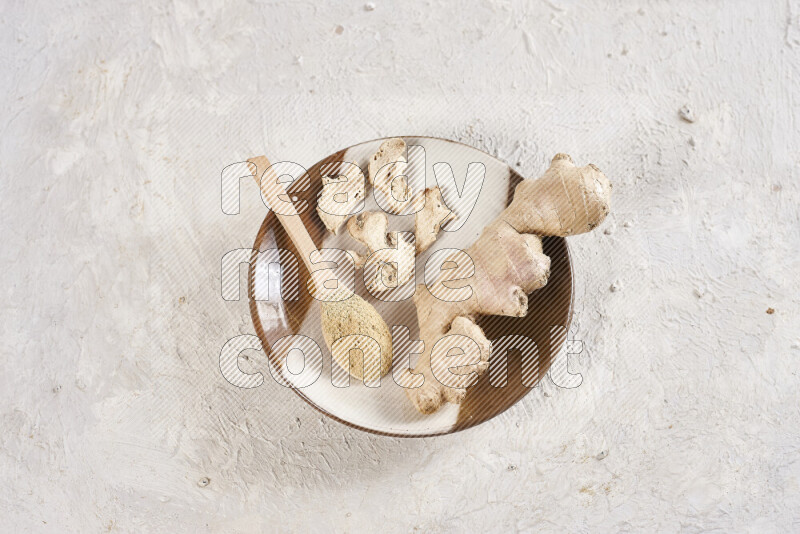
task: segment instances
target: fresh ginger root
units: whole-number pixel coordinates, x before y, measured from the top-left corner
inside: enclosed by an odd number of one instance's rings
[[[322,176],[322,185],[317,204],[317,212],[325,227],[334,234],[338,234],[341,228],[350,216],[351,211],[364,201],[365,189],[365,182],[363,173],[355,162],[335,162],[323,166],[321,170]]]
[[[386,263],[365,277],[365,285],[373,294],[404,285],[413,277],[415,256],[422,253],[434,243],[443,225],[455,218],[455,214],[445,205],[439,187],[429,188],[415,194],[404,175],[408,167],[406,156],[407,147],[404,139],[392,138],[383,142],[376,153],[369,160],[369,180],[380,206],[389,213],[397,214],[414,209],[422,201],[422,206],[415,214],[415,235],[416,245],[396,232],[387,233],[388,219],[385,213],[373,211],[363,212],[347,220],[347,230],[352,237],[366,247],[366,254],[350,251],[354,256],[357,268],[362,268],[368,258],[377,253],[373,260]],[[334,231],[331,224],[323,219],[326,225]]]
[[[425,200],[424,208],[415,214],[415,232],[416,246],[396,232],[387,232],[388,224],[388,217],[382,212],[367,211],[347,220],[347,228],[350,236],[365,246],[367,250],[365,255],[352,251],[357,268],[362,268],[369,257],[380,250],[377,260],[387,262],[370,277],[365,277],[365,285],[372,293],[390,288],[402,286],[413,277],[415,256],[422,253],[434,243],[443,224],[455,218],[455,214],[444,204],[439,187],[424,190]],[[394,250],[398,251],[397,255],[392,254]]]
[[[524,180],[517,186],[512,204],[499,216],[521,233],[533,233],[543,236],[566,236],[588,232],[600,224],[608,213],[612,186],[603,173],[593,164],[577,168],[569,155],[559,153],[553,159],[550,167],[539,180]]]
[[[407,148],[406,142],[400,138],[391,138],[383,142],[376,153],[369,159],[368,174],[370,183],[373,187],[376,200],[383,209],[392,214],[402,214],[412,206],[413,191],[405,174],[409,165],[406,158]]]
[[[565,236],[587,232],[598,226],[609,212],[611,184],[602,172],[593,164],[577,168],[567,154],[556,154],[545,174],[537,180],[523,180],[516,188],[512,202],[481,234],[476,242],[466,250],[474,265],[474,274],[463,281],[472,288],[471,297],[459,302],[450,302],[432,294],[426,285],[418,285],[414,300],[417,309],[420,337],[425,346],[413,372],[424,376],[423,386],[405,391],[419,412],[426,414],[434,413],[446,402],[459,404],[466,395],[466,387],[488,368],[491,345],[474,321],[481,315],[526,316],[529,293],[545,285],[549,276],[550,260],[542,251],[541,236]],[[436,375],[458,366],[452,373],[465,378],[458,387],[447,387],[436,379],[431,368],[431,351],[438,340],[453,334],[467,335],[480,346],[479,360],[459,361],[458,357],[445,358],[447,364],[437,363]],[[438,280],[446,280],[445,275],[451,271],[442,271]]]
[[[365,286],[373,293],[384,289],[402,286],[408,282],[414,274],[415,248],[413,243],[403,238],[399,232],[393,232],[387,233],[388,219],[384,213],[368,211],[350,218],[347,223],[348,231],[353,238],[363,244],[367,250],[365,256],[351,250],[358,268],[362,268],[368,258],[377,253],[376,261],[382,261],[386,262],[370,276],[365,276]],[[395,249],[398,253],[394,254]]]
[[[456,218],[455,213],[450,210],[444,203],[439,187],[425,189],[424,193],[425,197],[424,206],[421,210],[416,213],[415,220],[416,253],[420,254],[429,248],[435,241],[443,225]]]

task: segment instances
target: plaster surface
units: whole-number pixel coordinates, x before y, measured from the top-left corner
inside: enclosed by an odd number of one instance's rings
[[[646,531],[788,532],[800,529],[799,289],[800,205],[800,6],[799,2],[487,1],[454,6],[438,2],[209,2],[175,1],[86,3],[70,0],[7,2],[0,8],[0,215],[3,286],[0,374],[0,514],[8,531],[78,532],[457,531],[627,532]],[[220,170],[257,153],[310,165],[335,150],[367,139],[401,134],[450,137],[497,155],[526,175],[538,176],[557,151],[599,166],[614,183],[613,213],[599,231],[570,239],[577,285],[574,335],[585,349],[568,363],[583,382],[570,390],[546,382],[506,414],[469,431],[432,439],[402,440],[363,434],[325,418],[287,390],[271,382],[250,391],[233,388],[219,374],[219,350],[229,337],[254,333],[246,300],[227,302],[220,297],[220,257],[233,248],[250,247],[265,211],[254,184],[243,182],[239,215],[224,215],[220,208]]]

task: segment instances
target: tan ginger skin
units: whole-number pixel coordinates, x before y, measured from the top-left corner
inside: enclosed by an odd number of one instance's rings
[[[577,168],[567,154],[557,154],[543,176],[535,180],[523,180],[516,188],[512,202],[494,221],[485,228],[476,242],[465,251],[474,262],[475,274],[463,282],[472,288],[472,295],[463,302],[448,302],[433,296],[425,285],[418,285],[414,300],[417,309],[420,337],[425,346],[413,372],[424,376],[423,386],[405,391],[417,410],[425,414],[435,413],[445,402],[459,404],[466,395],[466,389],[447,387],[434,378],[431,368],[431,351],[437,341],[449,334],[461,334],[471,338],[481,347],[479,361],[463,362],[454,374],[463,375],[475,372],[474,378],[486,370],[492,346],[474,321],[481,315],[523,316],[527,314],[527,294],[545,285],[549,276],[550,259],[542,253],[541,236],[566,236],[588,232],[600,224],[609,212],[611,184],[602,172],[593,164]],[[459,365],[456,358],[448,358],[441,370]]]
[[[377,261],[387,261],[369,279],[365,273],[365,286],[372,292],[405,285],[414,276],[415,247],[413,243],[406,240],[397,232],[387,232],[388,224],[388,218],[384,213],[368,211],[350,218],[347,223],[347,228],[352,238],[366,246],[367,252],[363,255],[350,250],[354,257],[357,268],[363,268],[366,261],[373,253],[378,253]],[[398,255],[394,257],[387,255],[390,250],[398,249]],[[396,259],[397,263],[388,260]]]
[[[416,253],[420,254],[429,248],[435,241],[443,225],[456,218],[454,213],[445,205],[439,187],[427,188],[424,192],[425,200],[423,209],[416,213],[415,222]]]
[[[400,138],[391,138],[383,142],[376,153],[370,158],[368,168],[369,181],[378,194],[383,196],[383,201],[390,214],[400,214],[409,207],[414,193],[405,176],[408,165],[406,157],[407,146],[404,140]]]
[[[387,263],[377,272],[377,276],[383,276],[385,287],[375,279],[365,280],[365,284],[372,292],[387,288],[402,286],[413,277],[415,256],[427,250],[435,241],[443,225],[456,217],[444,203],[439,188],[425,189],[425,206],[415,215],[415,233],[416,245],[410,243],[401,237],[398,232],[387,233],[388,219],[383,212],[367,211],[347,220],[347,228],[352,238],[364,245],[367,250],[366,254],[350,251],[354,257],[357,268],[362,268],[367,259],[375,252],[386,249],[399,249],[399,257],[402,265]]]
[[[367,258],[380,249],[399,248],[404,266],[400,269],[390,263],[383,266],[379,273],[386,282],[385,286],[376,280],[368,281],[367,286],[372,292],[405,284],[414,273],[406,264],[413,263],[415,254],[421,254],[434,243],[443,225],[456,218],[454,213],[445,205],[439,187],[424,189],[417,200],[404,174],[407,168],[406,152],[407,148],[405,141],[399,138],[391,138],[383,142],[376,153],[369,160],[368,170],[369,184],[382,196],[390,213],[398,214],[422,201],[422,206],[415,214],[415,246],[411,246],[396,233],[387,233],[388,219],[384,212],[368,211],[355,216],[332,214],[339,209],[336,200],[337,196],[344,194],[348,197],[348,206],[352,207],[362,200],[364,192],[364,184],[354,164],[348,168],[343,181],[337,177],[323,176],[323,188],[319,197],[317,211],[323,223],[332,233],[337,234],[346,221],[348,230],[351,236],[366,247],[367,252],[363,255],[351,250],[358,268],[362,268]]]
[[[351,216],[335,214],[342,208],[336,198],[343,196],[347,198],[346,208],[351,209],[358,205],[363,199],[365,194],[365,186],[363,173],[355,162],[348,162],[352,163],[345,172],[342,179],[337,176],[322,176],[322,186],[317,203],[317,212],[325,227],[335,235]]]

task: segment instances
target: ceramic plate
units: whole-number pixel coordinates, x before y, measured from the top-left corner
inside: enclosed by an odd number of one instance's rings
[[[256,331],[270,359],[271,370],[282,386],[290,387],[305,401],[337,421],[365,431],[403,437],[441,435],[472,427],[500,414],[524,397],[546,373],[564,342],[571,318],[573,289],[570,257],[564,238],[550,237],[543,240],[544,251],[551,259],[551,274],[547,286],[529,295],[529,314],[524,318],[482,317],[478,323],[491,341],[513,334],[524,336],[535,342],[535,352],[526,356],[526,366],[519,350],[509,352],[506,358],[492,358],[489,370],[471,387],[462,405],[447,404],[434,415],[421,415],[414,409],[403,388],[394,382],[391,373],[383,377],[379,388],[370,388],[354,378],[349,379],[332,360],[319,327],[319,305],[308,293],[304,282],[309,277],[301,260],[298,265],[300,283],[284,288],[281,296],[278,286],[283,281],[297,280],[297,272],[290,273],[287,251],[297,253],[274,215],[268,213],[256,237],[249,273],[249,293],[251,313]],[[466,248],[476,240],[480,233],[511,201],[515,186],[523,178],[504,162],[482,151],[457,142],[437,138],[405,136],[409,150],[409,174],[411,181],[424,180],[428,188],[440,185],[446,203],[457,212],[458,219],[446,227],[432,247],[416,259],[417,283],[423,283],[425,262],[433,252],[442,248]],[[356,162],[367,173],[369,159],[377,150],[384,139],[377,139],[352,146],[332,154],[308,169],[307,174],[288,188],[298,200],[306,199],[309,205],[300,215],[318,248],[352,249],[363,252],[359,244],[350,238],[344,227],[337,237],[325,229],[316,212],[316,198],[321,188],[320,167],[336,161]],[[400,302],[382,302],[365,291],[359,270],[356,276],[356,292],[376,307],[390,327],[407,327],[412,339],[418,339],[416,312],[411,298]],[[298,333],[316,342],[320,350],[290,351],[288,358],[280,362],[271,349],[281,338]],[[481,173],[485,173],[476,204],[470,214],[468,202],[458,200]],[[390,231],[413,231],[414,216],[390,216]],[[365,210],[379,210],[369,189]],[[442,180],[451,172],[455,180]],[[392,365],[409,365],[396,359]],[[264,387],[279,387],[276,383]]]

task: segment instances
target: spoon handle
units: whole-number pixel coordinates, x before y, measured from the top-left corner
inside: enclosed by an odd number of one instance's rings
[[[318,250],[290,198],[286,200],[281,199],[280,195],[288,195],[282,185],[278,182],[278,178],[269,161],[264,155],[248,159],[248,163],[254,167],[254,177],[260,188],[263,197],[267,202],[269,207],[275,214],[302,258],[309,272],[314,271],[315,267],[311,262],[311,253]]]

